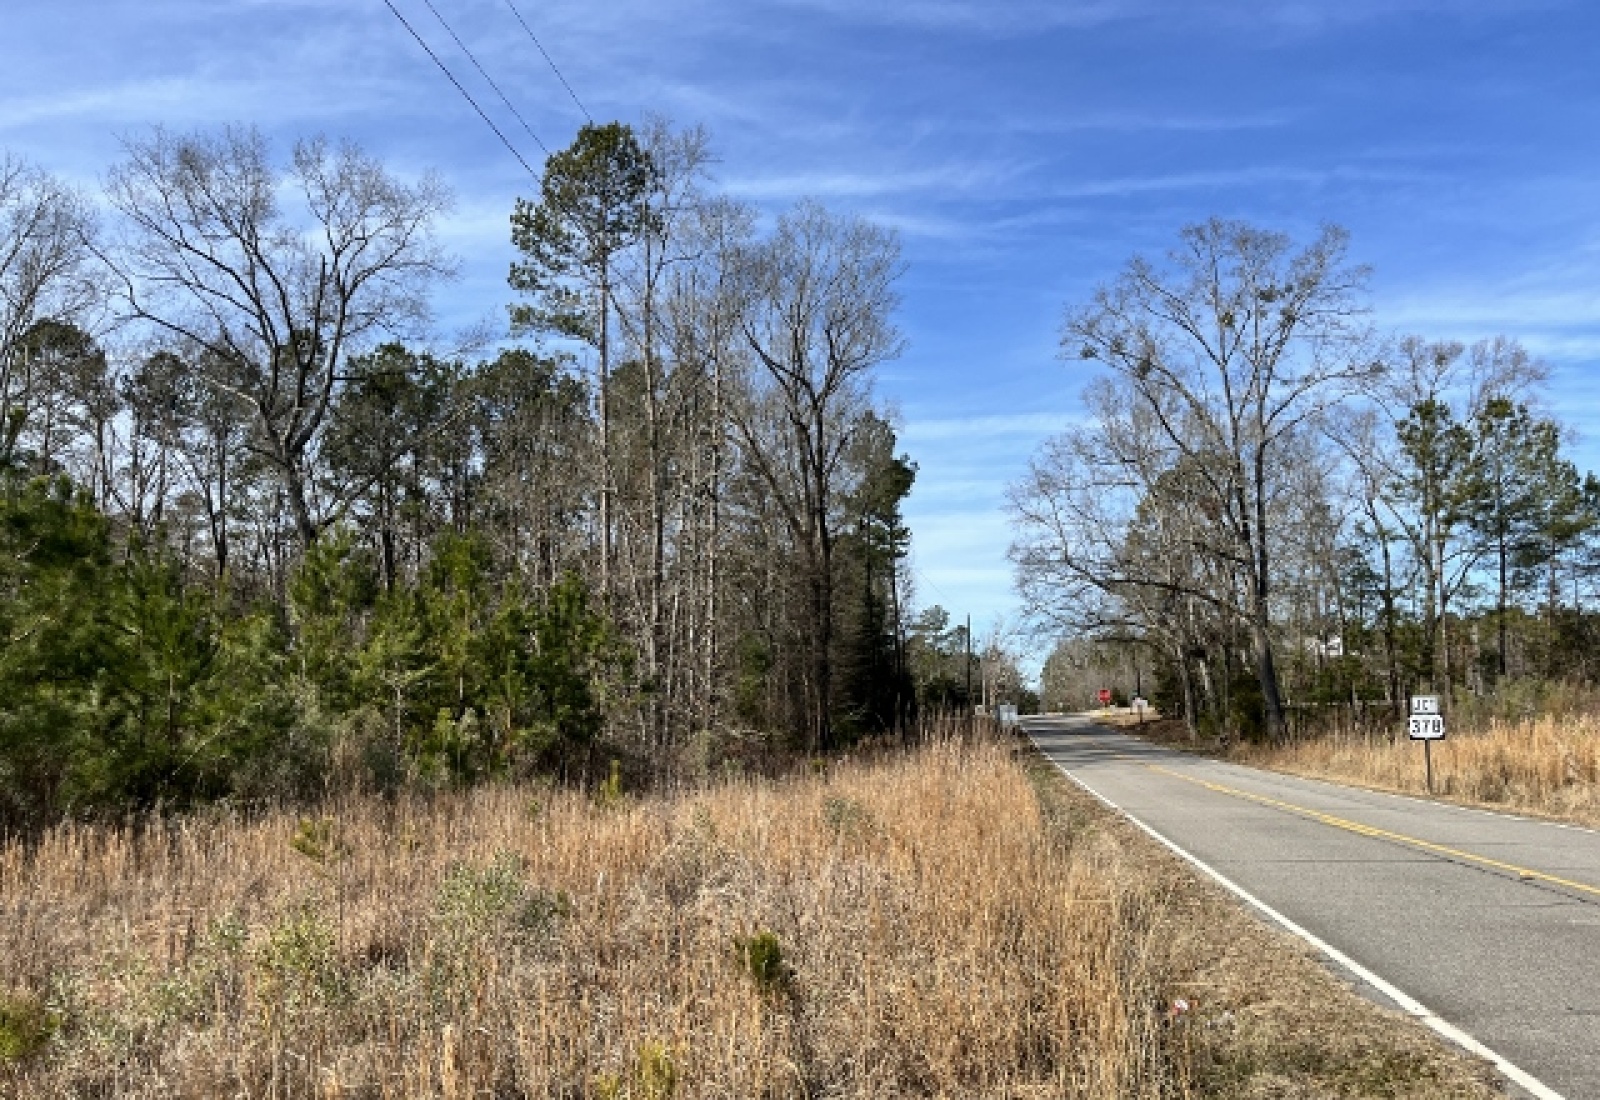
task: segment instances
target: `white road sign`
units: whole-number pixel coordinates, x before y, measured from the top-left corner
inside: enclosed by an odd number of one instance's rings
[[[1409,717],[1408,724],[1408,732],[1411,740],[1440,740],[1445,738],[1444,718],[1436,714],[1414,714]]]
[[[1440,714],[1439,697],[1435,695],[1420,695],[1410,697],[1410,714],[1415,715],[1436,715]]]

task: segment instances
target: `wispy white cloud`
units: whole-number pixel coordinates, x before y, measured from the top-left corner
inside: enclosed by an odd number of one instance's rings
[[[720,183],[732,195],[753,200],[792,199],[802,197],[831,198],[870,198],[888,195],[933,194],[946,198],[988,190],[1014,174],[1006,165],[974,163],[964,160],[918,167],[809,170],[769,175],[725,176]]]
[[[1169,113],[1083,110],[1066,107],[1050,114],[1009,114],[998,123],[1001,129],[1012,133],[1042,135],[1109,131],[1124,134],[1154,132],[1203,134],[1276,129],[1291,125],[1296,119],[1296,114],[1283,110],[1268,112],[1247,112],[1236,114],[1194,114],[1176,108]]]
[[[983,227],[972,219],[929,212],[917,212],[866,208],[857,212],[866,220],[897,231],[903,236],[950,243],[972,240],[981,234]]]
[[[1344,0],[1340,4],[1319,0],[1008,0],[1004,3],[981,0],[900,0],[864,3],[859,0],[782,0],[783,5],[861,24],[996,35],[1037,34],[1059,29],[1091,29],[1112,24],[1153,23],[1171,33],[1194,25],[1247,27],[1257,34],[1267,31],[1309,34],[1343,26],[1384,21],[1427,12],[1462,18],[1527,9],[1521,0]]]
[[[908,443],[923,444],[963,440],[979,441],[1000,436],[1017,436],[1038,437],[1057,432],[1082,419],[1081,409],[985,415],[967,417],[917,417],[908,421],[902,437]]]
[[[159,77],[118,84],[78,89],[66,94],[41,94],[13,97],[0,100],[0,131],[86,117],[160,118],[191,102],[197,89],[193,80],[177,77]]]
[[[1592,355],[1600,337],[1600,264],[1600,253],[1591,242],[1575,241],[1564,254],[1545,263],[1512,270],[1470,282],[1458,280],[1400,290],[1380,306],[1379,318],[1386,324],[1403,330],[1459,339],[1505,334],[1531,345],[1542,345],[1551,357],[1565,359]]]
[[[1318,187],[1341,183],[1376,184],[1411,183],[1427,178],[1431,173],[1415,170],[1376,167],[1357,164],[1339,164],[1323,167],[1288,164],[1264,164],[1236,168],[1166,173],[1082,181],[1058,186],[1051,195],[1057,198],[1095,198],[1196,190],[1215,190],[1282,185],[1301,187]]]
[[[850,0],[782,0],[786,6],[827,15],[856,23],[968,32],[1011,33],[1030,29],[1035,32],[1050,28],[1095,26],[1131,17],[1149,9],[1153,5],[1137,0],[1013,0],[1007,3],[986,3],[981,0],[899,0],[863,3]]]
[[[1600,340],[1600,300],[1595,293],[1573,289],[1555,290],[1545,293],[1495,293],[1491,287],[1450,296],[1409,298],[1382,308],[1379,317],[1397,329],[1459,339],[1473,339],[1489,335],[1508,334],[1524,340],[1541,339],[1554,343]]]

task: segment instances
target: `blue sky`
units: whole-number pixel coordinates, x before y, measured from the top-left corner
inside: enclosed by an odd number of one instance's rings
[[[1017,2],[821,0],[517,0],[518,6],[594,117],[635,121],[650,111],[712,132],[722,188],[774,211],[806,195],[900,228],[909,264],[901,318],[910,350],[882,373],[879,391],[898,410],[904,446],[921,468],[910,506],[920,603],[941,603],[981,628],[1014,613],[1001,494],[1041,439],[1070,421],[1086,367],[1054,358],[1060,316],[1137,252],[1159,253],[1185,224],[1219,213],[1308,237],[1325,220],[1351,229],[1353,258],[1372,264],[1375,320],[1385,330],[1467,340],[1502,333],[1520,339],[1555,369],[1551,408],[1581,433],[1579,465],[1600,470],[1600,40],[1600,7],[1589,0],[1073,0]],[[0,146],[89,187],[119,155],[119,140],[161,123],[180,130],[252,122],[283,144],[313,132],[353,138],[402,172],[437,169],[458,195],[444,235],[461,260],[461,277],[437,299],[441,322],[457,327],[504,318],[508,210],[532,183],[379,0],[8,0],[0,46]],[[550,148],[567,145],[583,117],[500,0],[433,0]],[[541,156],[418,0],[394,0],[537,167]]]

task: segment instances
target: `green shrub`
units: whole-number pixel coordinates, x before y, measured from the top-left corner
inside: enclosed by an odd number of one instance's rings
[[[675,1093],[678,1081],[677,1067],[670,1048],[664,1043],[648,1040],[640,1048],[636,1068],[637,1097],[641,1100],[669,1100]]]
[[[678,1084],[678,1069],[671,1049],[667,1044],[656,1041],[647,1041],[640,1047],[630,1076],[608,1071],[598,1074],[593,1081],[592,1094],[595,1100],[670,1100],[675,1095]]]
[[[299,820],[296,832],[290,842],[295,851],[325,870],[343,854],[337,838],[335,821],[330,817],[316,818],[303,818]]]
[[[473,931],[482,931],[503,917],[523,900],[526,890],[520,859],[511,853],[501,853],[489,866],[479,868],[469,864],[455,864],[447,869],[441,881],[435,900],[435,913],[446,922]]]
[[[734,942],[742,966],[764,995],[776,995],[787,991],[793,976],[792,968],[786,962],[781,944],[776,934],[768,930],[762,930],[748,937],[736,937]]]
[[[494,925],[507,923],[521,930],[535,930],[570,914],[570,900],[564,892],[531,887],[525,882],[522,859],[513,853],[502,852],[488,866],[478,867],[468,864],[456,864],[447,870],[441,882],[435,902],[436,915],[443,921],[476,933],[488,932]]]
[[[337,932],[331,920],[313,903],[307,902],[285,913],[269,931],[265,941],[255,952],[255,962],[264,999],[297,1004],[336,998],[343,990],[338,953]]]
[[[822,809],[823,822],[835,836],[850,839],[859,839],[869,835],[876,830],[876,822],[867,807],[859,801],[841,796],[831,796],[824,799]]]
[[[600,783],[597,793],[597,800],[601,807],[613,808],[621,805],[625,801],[620,761],[614,758],[610,763],[610,770],[608,778]]]
[[[0,995],[0,1062],[21,1060],[37,1052],[48,1042],[60,1025],[56,1014],[50,1011],[43,997],[30,991],[14,991]]]
[[[521,858],[512,853],[501,853],[487,866],[457,864],[446,870],[435,897],[434,914],[448,941],[460,945],[492,937],[523,939],[544,931],[571,912],[571,901],[564,892],[532,887],[525,880]]]

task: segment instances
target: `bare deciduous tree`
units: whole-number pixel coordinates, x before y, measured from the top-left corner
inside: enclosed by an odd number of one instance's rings
[[[1345,261],[1346,233],[1327,227],[1306,247],[1296,250],[1286,235],[1217,219],[1184,230],[1165,268],[1136,257],[1116,281],[1098,291],[1089,305],[1068,312],[1062,341],[1064,357],[1096,360],[1126,381],[1129,400],[1150,412],[1154,437],[1167,452],[1169,465],[1185,464],[1204,484],[1208,518],[1222,537],[1224,558],[1239,570],[1268,734],[1280,738],[1286,727],[1272,635],[1274,499],[1284,485],[1280,468],[1294,434],[1382,370],[1366,352],[1361,299],[1366,271]]]
[[[426,315],[425,291],[450,269],[433,240],[432,225],[448,205],[448,193],[433,177],[405,184],[352,145],[332,146],[320,139],[298,142],[287,167],[275,165],[264,137],[254,130],[230,129],[215,135],[178,136],[159,129],[147,140],[128,143],[127,159],[109,174],[106,194],[128,224],[128,238],[112,258],[126,312],[205,352],[197,361],[226,364],[226,373],[206,373],[206,382],[234,393],[253,410],[257,430],[251,443],[280,475],[301,544],[313,542],[333,509],[319,509],[314,497],[316,445],[342,379],[343,363],[381,334],[404,335]]]
[[[870,370],[900,353],[904,341],[890,318],[898,302],[894,286],[902,268],[898,237],[891,231],[859,219],[835,216],[815,203],[805,203],[781,219],[771,239],[750,253],[746,267],[744,338],[758,366],[747,401],[734,418],[745,455],[769,489],[805,561],[810,669],[808,726],[815,746],[827,749],[831,740],[833,612],[833,558],[841,466],[856,415],[866,406]]]
[[[29,333],[42,322],[81,324],[100,296],[91,261],[95,222],[89,205],[78,193],[36,168],[8,154],[0,154],[0,466],[11,460],[30,401],[40,398],[32,393],[26,359],[30,351]]]

